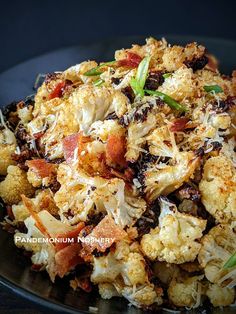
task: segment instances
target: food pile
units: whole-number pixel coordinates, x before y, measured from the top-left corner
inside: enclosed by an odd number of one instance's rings
[[[192,42],[184,47],[168,44],[165,39],[159,40],[149,38],[143,46],[135,45],[130,48],[116,51],[114,60],[99,64],[94,61],[86,61],[71,67],[65,71],[47,74],[35,97],[16,103],[1,112],[0,145],[0,196],[7,211],[3,227],[7,230],[14,230],[14,239],[17,247],[30,252],[33,270],[46,270],[53,282],[56,277],[68,277],[73,288],[90,292],[97,288],[102,298],[123,297],[134,306],[152,310],[160,307],[172,309],[196,308],[208,302],[214,307],[233,305],[235,298],[236,272],[236,141],[236,72],[228,76],[219,74],[217,60],[202,46]],[[58,241],[41,241],[54,238]]]

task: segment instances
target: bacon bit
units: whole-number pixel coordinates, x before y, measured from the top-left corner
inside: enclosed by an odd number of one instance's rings
[[[44,134],[44,132],[40,131],[42,132],[34,133],[33,136],[35,140],[36,138],[36,140],[41,138]]]
[[[21,195],[24,206],[27,208],[33,218],[34,218],[36,227],[47,237],[50,238],[50,235],[46,229],[41,221],[41,220],[37,213],[34,209],[34,205],[32,201],[24,195],[23,194]]]
[[[32,160],[28,160],[26,163],[28,167],[40,177],[42,178],[49,177],[55,170],[55,165],[47,162],[43,159],[34,159]]]
[[[61,278],[68,272],[74,268],[75,266],[84,262],[80,255],[81,245],[80,243],[73,243],[75,244],[70,244],[70,245],[57,252],[55,255],[56,268],[56,272]]]
[[[79,133],[73,134],[68,136],[63,139],[63,145],[64,157],[68,163],[72,161],[74,157],[74,153],[76,148],[78,148],[78,155],[81,153],[84,147],[84,143],[85,144],[92,141],[91,140],[90,137],[88,137],[84,136],[81,132]]]
[[[88,293],[92,291],[92,285],[90,279],[87,277],[82,277],[78,278],[75,278],[75,280],[73,280],[73,287],[75,291],[77,287],[81,288],[84,291]]]
[[[97,241],[87,241],[88,243],[85,242],[83,245],[88,251],[88,252],[92,252],[96,249],[101,252],[105,252],[107,248],[111,247],[112,244],[122,239],[126,236],[126,232],[118,226],[115,223],[112,217],[108,215],[107,214],[100,222],[86,238],[95,238],[99,240],[103,239],[100,243]],[[109,240],[108,242],[103,241],[106,239],[110,239]]]
[[[126,150],[126,141],[124,136],[110,135],[108,137],[106,149],[106,154],[108,161],[115,163],[122,167],[126,167],[127,166],[127,162],[125,158]]]
[[[118,66],[121,66],[134,68],[138,67],[139,63],[143,60],[142,59],[138,54],[131,52],[127,52],[127,54],[126,58],[118,61]]]
[[[7,212],[7,214],[10,219],[13,220],[15,219],[12,209],[12,206],[8,205],[6,206]]]
[[[61,98],[63,96],[63,92],[64,93],[66,88],[72,84],[73,83],[69,80],[65,80],[67,81],[60,82],[57,84],[53,91],[49,94],[48,99],[50,100],[56,98]]]
[[[134,175],[134,171],[130,168],[126,168],[128,169],[125,169],[124,173],[122,173],[114,169],[111,169],[111,174],[115,176],[116,177],[123,179],[123,180],[128,182],[132,182]]]
[[[170,128],[170,131],[174,132],[183,131],[186,127],[186,125],[189,121],[189,119],[185,117],[177,119],[172,123],[172,124]]]
[[[31,266],[31,270],[34,271],[39,271],[45,266],[42,264],[32,264]]]
[[[84,222],[80,222],[76,227],[74,230],[67,232],[66,233],[57,235],[57,239],[73,239],[74,243],[78,242],[77,241],[77,239],[81,231],[85,226],[85,224]],[[65,244],[62,240],[62,242],[56,242],[55,245],[56,251],[59,251],[72,244],[70,242],[65,242]]]

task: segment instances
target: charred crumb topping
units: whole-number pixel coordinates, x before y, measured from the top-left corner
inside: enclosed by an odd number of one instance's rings
[[[86,61],[71,67],[65,71],[39,75],[35,83],[36,94],[28,97],[23,101],[13,103],[0,112],[0,197],[6,205],[4,228],[22,239],[22,243],[15,240],[16,246],[25,250],[31,259],[33,271],[46,270],[53,282],[56,277],[74,278],[70,282],[73,289],[81,289],[89,294],[96,286],[102,298],[109,299],[114,296],[124,297],[134,306],[153,311],[165,307],[173,310],[187,308],[199,308],[205,299],[214,306],[226,306],[232,304],[235,298],[235,263],[236,237],[235,233],[236,175],[236,89],[235,70],[231,76],[220,75],[217,60],[201,45],[192,43],[182,46],[168,44],[165,39],[159,40],[150,37],[143,46],[134,44],[131,48],[115,51],[114,60],[104,62]],[[58,239],[83,239],[77,243],[28,243],[25,239],[54,236]],[[104,240],[89,243],[91,239]]]

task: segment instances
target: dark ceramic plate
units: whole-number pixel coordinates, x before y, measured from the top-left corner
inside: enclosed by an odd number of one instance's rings
[[[96,294],[90,295],[84,293],[74,292],[68,287],[68,282],[59,279],[55,284],[52,284],[45,273],[38,273],[30,271],[30,263],[27,264],[22,256],[16,249],[13,243],[11,235],[6,233],[0,227],[0,281],[3,286],[17,294],[30,300],[45,308],[48,313],[53,311],[64,313],[89,313],[89,307],[97,307],[99,312],[103,314],[120,314],[124,313],[135,314],[143,313],[142,311],[133,307],[128,307],[126,301],[121,299],[115,298],[111,300],[102,300]],[[0,107],[3,107],[14,100],[20,100],[33,93],[33,87],[37,74],[63,70],[71,65],[75,64],[88,59],[94,59],[100,61],[104,61],[113,60],[114,50],[124,47],[128,47],[133,43],[144,43],[144,37],[129,37],[105,41],[100,43],[88,45],[82,45],[61,49],[35,58],[20,64],[1,74],[0,75]],[[165,36],[170,43],[175,43],[184,44],[188,42],[196,41],[206,46],[211,53],[215,54],[220,61],[220,68],[223,73],[230,74],[232,69],[236,69],[236,42],[226,41],[226,40],[184,36]],[[228,308],[223,311],[225,313],[235,313],[234,308]],[[223,312],[220,310],[214,310],[214,313]],[[196,311],[193,313],[201,313],[202,311]],[[162,36],[155,36],[159,38]]]

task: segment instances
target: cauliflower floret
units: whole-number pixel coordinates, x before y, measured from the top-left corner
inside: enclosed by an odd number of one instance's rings
[[[125,132],[124,128],[119,124],[117,120],[106,120],[104,121],[97,121],[92,124],[90,129],[88,133],[89,133],[89,135],[96,139],[100,139],[101,141],[106,142],[109,136],[114,134],[115,135],[120,136],[124,136],[124,132]]]
[[[206,292],[207,297],[211,300],[210,301],[214,307],[223,306],[227,306],[233,303],[234,302],[235,294],[235,290],[236,289],[232,288],[231,289],[226,287],[223,288],[215,284],[209,284],[209,286]]]
[[[115,252],[111,252],[106,256],[95,258],[94,256],[94,266],[91,278],[92,282],[99,284],[99,291],[101,292],[101,296],[107,298],[118,295],[122,295],[126,298],[133,304],[139,307],[145,305],[149,305],[157,302],[159,305],[162,301],[161,297],[162,293],[161,288],[159,292],[154,289],[154,285],[150,284],[148,280],[148,275],[146,269],[146,264],[144,258],[138,250],[138,246],[134,246],[134,242],[131,247],[128,243],[123,241],[118,244]]]
[[[163,114],[168,114],[170,109],[170,108],[162,103],[158,106],[154,97],[144,97],[141,102],[139,101],[130,112],[126,115],[122,117],[123,124],[128,126],[127,143],[127,147],[126,160],[131,162],[135,162],[138,158],[143,147],[147,141],[147,137],[150,131],[154,130],[157,125],[163,125]]]
[[[161,213],[159,219],[159,226],[151,230],[151,232],[143,236],[141,242],[141,247],[143,252],[149,259],[154,260],[165,261],[169,263],[181,264],[195,259],[201,247],[201,246],[196,240],[202,237],[202,233],[206,226],[206,221],[202,219],[194,217],[190,215],[179,213],[175,205],[164,198],[160,198]]]
[[[224,269],[223,267],[229,258],[233,255],[236,250],[236,235],[230,226],[221,224],[223,225],[218,225],[211,229],[209,233],[204,236],[201,240],[201,248],[199,252],[198,259],[200,264],[204,270],[206,278],[211,282],[223,286],[228,285],[226,286],[233,287],[236,283],[236,273],[235,269]]]
[[[62,74],[64,78],[73,82],[81,81],[84,83],[88,83],[94,80],[94,77],[91,77],[83,75],[86,72],[96,67],[97,67],[98,64],[94,61],[86,61],[81,63],[73,66],[64,71]]]
[[[12,165],[7,168],[7,175],[4,181],[0,182],[0,196],[3,200],[5,203],[10,205],[19,203],[21,199],[21,194],[23,194],[28,197],[32,197],[34,194],[34,189],[27,179],[27,176],[25,172],[18,167]]]
[[[61,209],[59,211],[62,221],[68,221],[73,224],[79,221],[86,221],[88,213],[92,213],[96,205],[96,212],[106,212],[111,213],[116,223],[122,227],[133,225],[146,209],[146,202],[137,196],[137,195],[125,190],[125,184],[123,180],[118,178],[110,179],[104,179],[100,177],[90,177],[84,173],[76,171],[69,166],[61,164],[58,170],[58,180],[61,184],[61,188],[55,195],[55,199],[57,206]],[[71,185],[67,185],[69,181]],[[71,215],[67,215],[69,211]]]
[[[192,152],[180,152],[175,155],[175,160],[172,165],[168,165],[164,164],[159,167],[159,165],[151,164],[148,169],[144,173],[144,180],[146,197],[149,203],[154,201],[158,196],[163,195],[167,195],[172,192],[178,188],[186,181],[192,176],[195,170],[199,164],[199,157]]]
[[[165,79],[164,83],[158,88],[159,91],[164,93],[175,99],[177,101],[182,101],[186,99],[186,98],[190,98],[194,97],[195,90],[195,84],[193,78],[193,73],[192,69],[189,69],[185,67],[181,67],[169,77]]]
[[[11,155],[15,152],[16,146],[16,139],[14,134],[7,126],[4,120],[1,110],[0,111],[0,128],[4,128],[0,130],[0,175],[6,175],[7,173],[7,169],[9,165],[14,165],[15,163],[12,159]]]
[[[98,120],[103,120],[109,114],[115,112],[119,118],[125,113],[127,109],[128,99],[121,91],[115,90],[111,88],[101,87],[96,87],[88,85],[85,85],[80,87],[72,93],[69,100],[75,109],[73,111],[80,126],[80,130],[82,130],[86,133],[90,127],[92,123]]]
[[[11,156],[15,152],[16,146],[15,144],[1,144],[0,142],[0,175],[5,175],[7,174],[7,170],[8,166],[16,164],[15,163],[15,160],[14,162]]]
[[[132,287],[124,287],[121,291],[121,293],[129,302],[137,307],[140,307],[152,305],[152,304],[157,303],[158,305],[162,304],[162,290],[158,291],[158,288],[156,292],[154,285],[149,283],[145,285],[139,286],[135,289]],[[119,287],[117,291],[120,291]]]
[[[213,157],[207,160],[204,166],[203,177],[199,185],[200,190],[202,198],[202,202],[209,213],[214,216],[217,221],[221,223],[227,223],[231,221],[235,221],[236,217],[236,172],[231,160],[226,157],[222,155],[222,156]]]
[[[170,284],[168,288],[168,295],[169,299],[175,306],[179,307],[198,308],[201,303],[201,296],[203,293],[202,287],[200,282],[203,278],[205,276],[195,276],[189,278],[180,280],[180,278],[178,279],[173,279]]]
[[[99,292],[100,296],[104,299],[111,299],[113,297],[121,297],[121,293],[120,295],[116,289],[113,284],[109,283],[101,283],[97,286],[99,287]]]
[[[42,210],[46,210],[52,215],[57,215],[58,209],[58,208],[55,204],[52,193],[50,190],[44,190],[40,191],[36,191],[38,192],[36,196],[36,197],[31,199],[35,207],[36,212],[38,212]],[[28,217],[30,216],[30,213],[26,206],[21,202],[19,204],[15,205],[12,206],[12,211],[15,218],[15,221],[23,221]]]
[[[179,68],[183,66],[185,60],[186,61],[190,61],[194,59],[196,60],[197,59],[203,56],[205,52],[205,47],[198,45],[194,42],[189,44],[184,47],[179,46],[175,45],[171,47],[167,47],[164,51],[163,58],[162,56],[163,63],[162,67],[163,66],[166,70],[170,72],[178,70]]]
[[[163,127],[156,128],[147,138],[147,142],[149,146],[149,150],[152,155],[164,157],[173,157],[173,149],[171,145],[170,136],[170,132],[167,126],[161,126]]]

